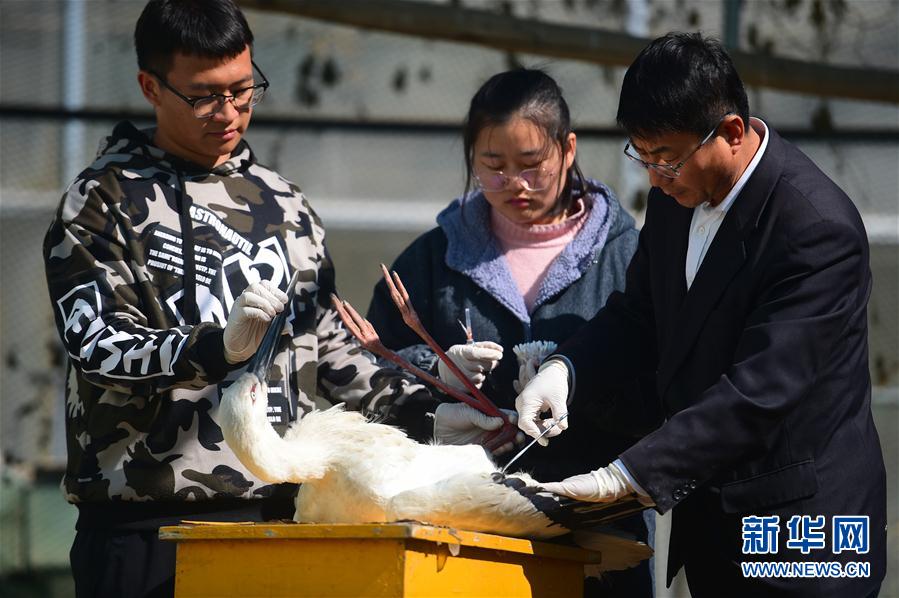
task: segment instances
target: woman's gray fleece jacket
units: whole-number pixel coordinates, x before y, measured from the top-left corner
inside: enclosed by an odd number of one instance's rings
[[[551,265],[530,315],[490,227],[490,206],[480,192],[471,193],[464,201],[456,199],[436,217],[439,226],[418,237],[397,259],[392,268],[400,274],[424,326],[444,349],[467,340],[457,320],[464,320],[464,310],[469,307],[475,340],[491,340],[504,346],[504,358],[484,384],[483,391],[501,408],[514,409],[515,392],[511,384],[519,376],[513,345],[532,340],[565,341],[603,306],[610,292],[624,288],[626,268],[636,248],[638,235],[633,218],[623,210],[611,190],[600,182],[588,181],[589,216],[578,234]],[[606,465],[637,438],[636,434],[645,430],[641,386],[652,387],[635,381],[628,388],[617,390],[603,401],[573,406],[569,431],[552,441],[549,448],[529,451],[518,463],[541,481],[556,480]],[[409,328],[405,326],[382,281],[375,288],[368,316],[386,346],[398,351],[424,369],[433,369],[437,358]],[[631,429],[607,425],[613,410],[633,412]]]

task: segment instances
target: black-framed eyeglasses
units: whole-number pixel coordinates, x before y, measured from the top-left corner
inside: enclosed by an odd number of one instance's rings
[[[490,192],[503,191],[516,179],[521,181],[522,185],[527,191],[534,192],[545,190],[549,187],[556,173],[541,166],[522,170],[516,175],[510,175],[500,171],[475,172],[475,178],[482,190]]]
[[[199,97],[190,97],[183,94],[168,83],[164,77],[151,70],[146,71],[158,79],[157,80],[167,89],[191,106],[195,117],[199,119],[208,119],[215,115],[223,108],[226,101],[230,101],[237,111],[245,111],[259,103],[263,98],[270,84],[264,74],[252,60],[252,65],[262,78],[262,82],[251,86],[235,90],[228,94],[215,93]]]
[[[700,142],[692,151],[675,165],[663,163],[655,163],[647,162],[643,160],[629,151],[631,146],[629,141],[624,148],[624,153],[628,158],[637,163],[647,170],[652,170],[658,174],[667,178],[675,179],[679,177],[681,169],[690,158],[713,137],[718,129],[725,119],[734,113],[726,113],[718,122],[714,127]]]

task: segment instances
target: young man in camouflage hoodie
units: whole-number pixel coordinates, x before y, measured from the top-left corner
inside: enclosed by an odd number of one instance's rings
[[[141,90],[156,112],[156,128],[143,131],[126,122],[117,125],[96,159],[67,189],[44,243],[46,273],[58,328],[69,357],[66,397],[68,463],[63,485],[67,499],[80,508],[71,560],[78,596],[170,595],[173,590],[174,544],[158,542],[157,527],[184,519],[261,520],[293,516],[294,485],[266,485],[246,470],[225,443],[216,420],[223,389],[241,374],[271,316],[283,308],[291,310],[272,373],[270,407],[272,423],[279,428],[315,407],[324,408],[339,402],[401,424],[419,438],[430,430],[424,412],[433,407],[430,395],[391,370],[379,370],[342,327],[328,300],[334,289],[334,270],[325,248],[323,227],[298,187],[259,163],[242,137],[268,83],[251,59],[252,32],[232,0],[152,0],[145,8],[135,30]],[[288,280],[296,270],[301,274],[295,301],[284,308]]]

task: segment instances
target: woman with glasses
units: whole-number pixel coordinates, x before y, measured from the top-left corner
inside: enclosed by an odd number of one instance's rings
[[[511,348],[521,343],[544,341],[561,344],[600,309],[611,292],[624,286],[625,270],[636,247],[638,234],[632,221],[607,185],[584,176],[576,161],[577,138],[571,127],[568,106],[557,83],[541,70],[521,69],[493,75],[473,96],[463,130],[467,179],[465,192],[437,216],[437,227],[418,238],[398,257],[393,267],[403,280],[423,324],[457,364],[502,408],[513,409],[519,382],[520,364]],[[570,406],[589,420],[545,448],[535,447],[516,461],[514,468],[529,471],[540,481],[557,481],[587,465],[605,464],[630,445],[644,428],[637,408],[632,430],[601,428],[607,415],[594,412],[589,404]],[[422,368],[435,371],[447,384],[462,386],[401,319],[382,280],[376,287],[368,316],[386,346],[398,351]],[[489,418],[462,403],[447,402],[436,408],[434,434],[437,441],[447,443],[482,442],[491,429],[499,428],[500,418]],[[637,569],[610,574],[600,584],[629,596],[651,595],[651,582],[647,562]],[[616,409],[628,410],[640,401],[637,381],[619,391],[622,398]],[[638,514],[627,525],[645,541],[646,527]],[[495,452],[500,461],[513,455],[511,444]]]

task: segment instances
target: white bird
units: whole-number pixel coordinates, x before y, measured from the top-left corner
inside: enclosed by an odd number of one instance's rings
[[[238,458],[257,478],[270,483],[299,483],[295,520],[312,523],[382,523],[405,520],[510,536],[544,539],[562,535],[574,529],[593,526],[641,509],[635,500],[609,504],[581,503],[540,490],[538,483],[525,473],[503,474],[480,445],[445,445],[417,443],[398,428],[370,421],[359,412],[346,412],[341,405],[322,411],[312,411],[290,426],[282,438],[269,423],[267,415],[267,389],[264,379],[287,309],[272,324],[249,368],[224,392],[219,409],[219,421],[225,440]],[[575,540],[593,549],[604,550],[603,569],[631,567],[652,554],[646,545],[600,534]]]
[[[368,421],[361,413],[344,411],[342,406],[309,413],[290,427],[282,439],[267,420],[266,386],[253,372],[246,372],[224,392],[219,417],[225,440],[242,463],[256,476],[269,483],[302,483],[297,496],[295,520],[319,523],[371,523],[407,520],[520,537],[550,538],[570,531],[536,508],[533,501],[540,493],[536,482],[526,474],[502,475],[480,445],[444,445],[416,443],[398,428]],[[552,495],[544,492],[540,500],[553,502]]]

